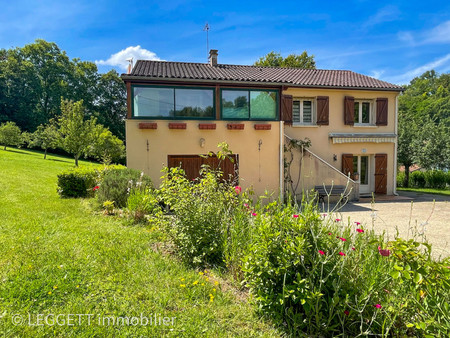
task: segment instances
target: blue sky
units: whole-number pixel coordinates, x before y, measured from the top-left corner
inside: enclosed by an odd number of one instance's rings
[[[127,57],[173,61],[206,62],[206,34],[202,29],[207,21],[210,26],[210,48],[219,49],[219,63],[236,64],[250,64],[273,49],[285,56],[307,50],[309,54],[314,54],[318,69],[348,69],[394,83],[405,84],[415,77],[432,68],[440,72],[450,72],[450,1],[367,1],[363,0],[345,1],[184,1],[180,0],[140,1],[98,1],[0,0],[0,48],[20,47],[39,38],[54,42],[71,57],[97,62],[100,71],[105,72],[112,68],[124,73]]]

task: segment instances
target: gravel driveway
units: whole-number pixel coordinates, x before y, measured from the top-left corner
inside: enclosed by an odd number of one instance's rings
[[[367,227],[371,227],[372,222],[377,231],[386,231],[387,235],[391,238],[396,234],[397,227],[401,238],[411,238],[413,233],[423,233],[428,241],[433,244],[433,256],[437,257],[450,255],[450,197],[437,195],[415,193],[413,192],[399,192],[399,196],[376,197],[373,205],[370,199],[362,199],[356,203],[349,203],[342,207],[339,212],[342,219],[347,220],[349,216],[352,221],[359,221]]]

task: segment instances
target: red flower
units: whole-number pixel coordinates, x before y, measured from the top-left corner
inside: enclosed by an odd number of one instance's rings
[[[257,216],[257,213],[254,213],[253,211],[252,216]]]
[[[344,313],[347,317],[349,315],[349,311],[347,310],[345,310]]]
[[[235,189],[234,187],[236,194],[239,194],[241,192],[242,188],[239,186],[235,186]]]
[[[378,250],[381,255],[384,256],[389,256],[391,254],[390,250],[386,249],[381,249],[380,245],[379,247],[378,245]]]
[[[364,233],[364,230],[360,228],[358,228],[355,230],[359,233]]]
[[[356,250],[353,246],[352,249],[354,252]]]
[[[377,304],[373,305],[373,306],[379,309],[383,308],[382,307],[382,305],[378,304]]]
[[[249,206],[247,203],[242,204],[244,205],[244,208],[245,206],[248,210]]]
[[[330,233],[329,231],[328,235],[332,235],[331,231]]]
[[[339,238],[340,240],[345,242],[346,240],[347,239],[341,237]]]
[[[346,254],[340,251],[339,254],[339,255],[344,256],[346,256]]]
[[[336,222],[340,222],[342,220],[338,218],[334,221]]]
[[[99,189],[99,186],[95,186],[93,189],[93,191],[95,191]]]
[[[359,226],[361,223],[359,222],[354,222],[355,224]]]
[[[293,217],[294,218],[298,218],[300,216],[298,214],[294,214]]]
[[[321,250],[318,250],[319,254],[321,255],[325,255],[325,252]]]

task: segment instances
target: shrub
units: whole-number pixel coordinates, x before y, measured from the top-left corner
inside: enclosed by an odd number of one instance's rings
[[[449,331],[448,306],[444,305],[449,301],[448,290],[450,273],[446,262],[432,262],[428,245],[422,246],[417,242],[398,239],[385,244],[383,235],[378,235],[358,224],[345,224],[340,220],[321,217],[313,204],[304,203],[302,213],[296,213],[296,207],[284,206],[276,201],[256,212],[252,220],[254,228],[253,239],[243,263],[245,281],[262,312],[287,329],[289,335],[302,332],[307,336],[327,336],[390,335],[397,336],[430,334],[447,336]]]
[[[152,184],[150,178],[137,170],[129,168],[111,168],[113,169],[108,168],[102,173],[99,175],[101,180],[97,192],[97,200],[102,206],[105,201],[113,201],[116,208],[122,208],[126,206],[129,193],[134,189],[138,188],[141,189],[152,187]]]
[[[57,176],[58,180],[58,192],[61,197],[89,197],[93,196],[94,192],[93,190],[96,185],[96,180],[98,173],[94,168],[84,167],[80,167],[68,170],[61,173]]]
[[[425,176],[424,172],[419,171],[415,171],[410,174],[410,182],[413,187],[420,188],[424,188],[426,184]]]
[[[19,146],[22,142],[21,131],[19,127],[13,122],[7,122],[0,125],[0,144],[4,146],[5,151],[7,146]]]
[[[133,219],[137,223],[145,221],[147,215],[157,214],[159,215],[162,211],[155,191],[151,189],[135,189],[130,192],[127,201],[127,208]]]
[[[398,171],[396,180],[397,186],[398,187],[402,187],[404,186],[405,174],[404,172],[399,172]]]
[[[445,189],[446,185],[446,175],[443,171],[437,170],[431,170],[426,172],[425,171],[425,176],[426,186],[430,188],[441,189]]]
[[[230,225],[230,211],[235,199],[236,193],[234,188],[226,182],[221,181],[221,173],[205,169],[201,170],[201,178],[191,183],[184,175],[184,171],[179,168],[166,168],[161,187],[162,200],[176,215],[174,222],[168,230],[180,257],[187,263],[195,266],[216,265],[224,265],[224,237],[227,229]]]

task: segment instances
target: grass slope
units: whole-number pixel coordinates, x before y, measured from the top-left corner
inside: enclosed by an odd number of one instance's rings
[[[448,196],[450,196],[450,190],[446,189],[442,189],[422,188],[409,188],[397,187],[397,190],[402,191],[409,191],[418,193],[433,194]]]
[[[93,214],[86,201],[75,199],[61,199],[56,192],[56,175],[63,170],[73,166],[73,159],[50,155],[45,161],[41,152],[10,149],[0,151],[0,330],[5,336],[193,336],[278,336],[275,330],[252,315],[254,308],[237,300],[229,293],[217,291],[217,295],[211,303],[208,288],[196,292],[191,283],[199,279],[198,273],[185,267],[175,260],[164,256],[152,250],[152,244],[158,241],[158,234],[144,227],[123,225],[118,219]],[[106,325],[98,320],[104,316],[148,316],[175,317],[174,326],[134,325]],[[52,324],[54,318],[50,316],[38,326],[38,314],[62,314],[58,323]],[[71,325],[66,325],[70,315],[85,314],[85,316],[72,316]],[[97,165],[82,161],[80,165]],[[180,287],[180,283],[186,283],[191,287]],[[87,314],[92,315],[89,323]]]

